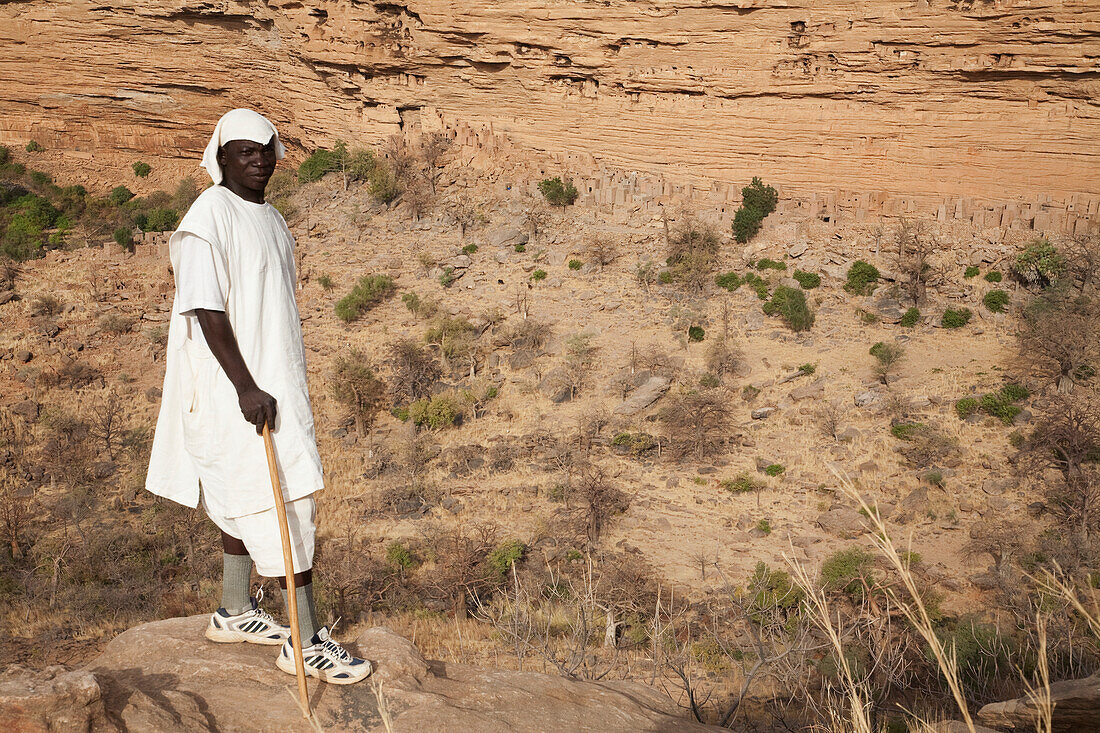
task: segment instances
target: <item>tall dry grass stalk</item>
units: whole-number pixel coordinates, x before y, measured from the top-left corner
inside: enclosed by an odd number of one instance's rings
[[[387,733],[393,733],[393,722],[383,690],[383,682],[372,678],[370,683],[372,691],[376,699],[378,712]]]
[[[838,673],[844,684],[848,700],[847,720],[830,706],[833,731],[850,731],[854,733],[872,733],[870,714],[871,704],[869,692],[864,682],[855,677],[838,630],[840,626],[839,619],[834,625],[823,589],[811,580],[805,567],[800,563],[785,555],[787,563],[791,569],[792,576],[805,593],[807,606],[813,623],[824,632],[833,650],[837,665]]]
[[[1027,689],[1027,696],[1033,703],[1035,707],[1036,733],[1052,733],[1053,725],[1053,704],[1051,696],[1049,666],[1047,655],[1047,626],[1045,617],[1037,612],[1035,621],[1038,640],[1037,663],[1038,685],[1033,685],[1027,678],[1022,669],[1017,670]]]
[[[948,685],[965,724],[970,732],[974,733],[975,727],[963,689],[958,667],[954,642],[947,648],[936,633],[934,626],[909,567],[909,552],[904,559],[896,548],[878,511],[877,506],[872,507],[863,498],[849,479],[833,469],[840,484],[841,491],[850,498],[858,503],[870,520],[874,531],[869,535],[876,548],[896,571],[910,597],[909,601],[902,600],[891,588],[885,588],[885,592],[929,646],[940,670]]]

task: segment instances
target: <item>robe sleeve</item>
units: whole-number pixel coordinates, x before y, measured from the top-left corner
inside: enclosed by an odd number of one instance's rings
[[[222,251],[203,238],[189,232],[181,232],[178,242],[178,264],[175,269],[176,295],[179,311],[186,316],[193,316],[195,308],[225,312],[229,286],[226,261]]]

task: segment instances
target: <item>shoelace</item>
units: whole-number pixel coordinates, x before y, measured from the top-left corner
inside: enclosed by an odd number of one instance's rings
[[[256,606],[252,611],[253,616],[260,620],[265,622],[273,626],[279,626],[278,622],[267,612],[259,607],[260,602],[263,600],[264,594],[262,585],[257,591],[257,594],[255,598]]]
[[[322,651],[330,653],[338,659],[342,661],[350,661],[352,658],[350,654],[338,643],[330,639],[326,639],[322,645]]]

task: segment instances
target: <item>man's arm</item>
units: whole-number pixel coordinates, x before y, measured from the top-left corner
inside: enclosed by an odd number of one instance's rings
[[[276,414],[276,400],[257,386],[244,361],[227,315],[221,311],[196,308],[194,312],[197,318],[208,346],[237,391],[240,408],[245,419],[257,427],[257,434],[262,434],[262,428],[265,423],[274,429]]]

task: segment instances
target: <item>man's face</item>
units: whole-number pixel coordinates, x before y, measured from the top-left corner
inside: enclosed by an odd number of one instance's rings
[[[266,145],[247,140],[233,140],[223,145],[218,152],[218,161],[223,169],[224,179],[250,190],[263,191],[272,175],[276,164],[275,137],[273,136]]]

